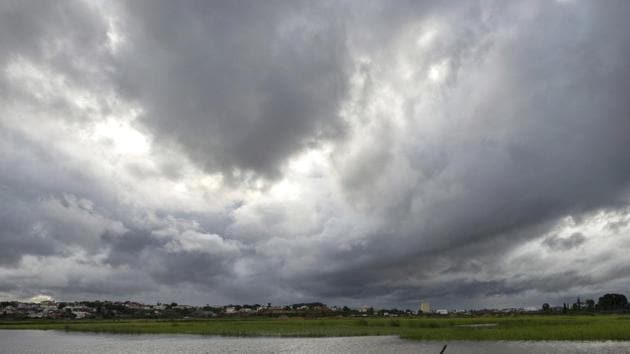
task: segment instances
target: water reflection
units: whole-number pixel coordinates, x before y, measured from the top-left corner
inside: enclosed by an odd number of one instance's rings
[[[375,337],[315,338],[249,338],[215,337],[180,335],[126,335],[79,333],[68,333],[56,331],[15,330],[0,330],[0,353],[155,353],[320,353],[439,353],[445,343],[437,342],[420,342],[403,340],[392,336]],[[449,342],[445,354],[466,353],[593,353],[597,354],[610,353],[630,353],[630,342],[474,342]]]

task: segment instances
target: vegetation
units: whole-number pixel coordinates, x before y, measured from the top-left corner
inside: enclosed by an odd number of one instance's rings
[[[218,335],[229,336],[277,336],[300,337],[387,335],[397,335],[403,338],[421,340],[630,340],[630,315],[590,315],[572,316],[550,315],[510,316],[489,316],[469,317],[376,318],[367,317],[349,318],[306,319],[302,318],[267,318],[192,320],[113,320],[57,321],[22,321],[0,322],[0,329],[33,329],[142,334],[153,333]]]
[[[626,296],[621,294],[606,294],[599,298],[596,308],[606,311],[613,311],[627,308],[628,302]]]

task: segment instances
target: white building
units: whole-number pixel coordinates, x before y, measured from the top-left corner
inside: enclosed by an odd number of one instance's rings
[[[72,313],[75,317],[77,319],[83,319],[91,316],[91,313],[84,311],[72,311]]]

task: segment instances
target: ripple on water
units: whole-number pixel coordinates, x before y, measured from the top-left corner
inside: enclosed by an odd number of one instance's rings
[[[0,330],[0,353],[150,353],[154,354],[169,353],[325,353],[439,353],[444,344],[449,344],[444,354],[469,353],[500,354],[507,353],[526,354],[535,353],[584,353],[605,354],[630,353],[630,342],[577,342],[573,341],[519,342],[472,342],[468,341],[442,342],[423,342],[404,340],[394,336],[368,337],[296,338],[246,337],[248,338],[180,335],[128,335],[81,333],[69,333],[57,331],[19,330]]]

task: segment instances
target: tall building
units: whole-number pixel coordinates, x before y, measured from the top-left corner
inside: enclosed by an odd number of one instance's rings
[[[430,305],[428,302],[422,302],[420,305],[420,307],[419,312],[424,313],[429,313],[431,312]]]

